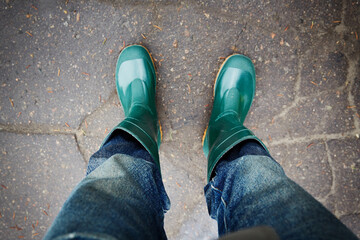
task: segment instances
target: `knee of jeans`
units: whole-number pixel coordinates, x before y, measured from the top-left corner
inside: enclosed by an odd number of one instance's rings
[[[255,155],[246,155],[235,160],[222,165],[218,164],[220,168],[217,168],[217,175],[215,175],[223,181],[219,181],[225,184],[228,183],[234,184],[234,181],[245,181],[249,183],[249,181],[262,179],[266,176],[286,176],[281,166],[273,159],[271,157]],[[225,188],[225,186],[222,187]]]
[[[285,175],[285,173],[283,169],[280,165],[280,164],[270,157],[264,156],[260,156],[251,155],[247,156],[244,156],[242,161],[239,161],[239,165],[240,163],[242,168],[249,172],[253,174],[260,175]]]
[[[86,172],[86,177],[89,174],[105,162],[108,158],[97,157],[91,156],[93,157],[90,157]]]

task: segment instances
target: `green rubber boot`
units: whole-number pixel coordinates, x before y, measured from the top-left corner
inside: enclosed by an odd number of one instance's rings
[[[207,179],[210,181],[214,169],[220,158],[227,152],[236,145],[245,140],[252,139],[257,141],[267,150],[265,146],[250,130],[243,126],[244,121],[251,106],[255,92],[255,71],[254,66],[250,59],[242,55],[236,54],[228,57],[220,68],[215,81],[214,94],[214,102],[212,112],[208,126],[203,137],[203,151],[208,160]]]
[[[151,55],[145,47],[138,45],[134,45],[124,48],[118,58],[115,75],[117,92],[122,106],[124,110],[125,119],[116,126],[108,135],[104,140],[102,145],[106,143],[114,131],[120,129],[127,132],[137,139],[145,148],[150,154],[159,168],[160,169],[158,150],[160,146],[162,134],[160,124],[158,120],[155,101],[156,79],[156,74],[153,61]]]

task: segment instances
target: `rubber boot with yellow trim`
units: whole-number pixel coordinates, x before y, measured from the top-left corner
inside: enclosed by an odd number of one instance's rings
[[[161,129],[157,114],[155,101],[156,79],[156,74],[153,60],[149,52],[145,47],[138,45],[132,45],[123,49],[118,58],[117,62],[115,75],[117,92],[122,106],[124,110],[125,119],[116,126],[108,135],[103,142],[102,146],[107,142],[115,130],[123,130],[135,137],[145,148],[150,154],[160,170],[159,159],[159,155],[158,151],[161,141]]]
[[[236,54],[227,58],[221,67],[216,77],[214,89],[214,100],[212,112],[208,126],[204,133],[203,142],[203,151],[208,160],[207,179],[210,181],[217,163],[223,155],[236,145],[248,139],[252,139],[257,141],[267,150],[265,146],[250,130],[243,126],[244,121],[251,106],[255,92],[255,71],[254,66],[250,59],[242,55]]]

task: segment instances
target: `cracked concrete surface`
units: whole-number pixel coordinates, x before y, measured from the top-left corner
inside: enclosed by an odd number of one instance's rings
[[[123,46],[138,43],[146,45],[155,58],[158,77],[157,88],[157,105],[164,135],[160,151],[160,159],[165,187],[172,202],[172,208],[165,216],[165,228],[170,239],[207,239],[216,237],[216,223],[208,217],[203,191],[206,180],[206,161],[201,149],[201,138],[211,112],[213,82],[223,58],[233,53],[245,54],[253,60],[257,74],[257,93],[245,124],[265,142],[274,158],[282,165],[289,176],[308,191],[360,237],[360,117],[359,113],[360,103],[360,2],[356,0],[330,1],[246,1],[137,1],[106,0],[76,1],[27,1],[5,0],[0,3],[1,22],[0,67],[1,84],[0,89],[0,177],[0,238],[41,239],[72,189],[83,178],[87,160],[97,150],[106,134],[124,117],[115,89],[114,74],[116,59]]]

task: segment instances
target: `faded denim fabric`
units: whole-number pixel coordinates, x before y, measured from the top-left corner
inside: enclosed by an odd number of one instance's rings
[[[163,185],[159,170],[148,153],[139,142],[127,133],[118,131],[103,147],[90,158],[86,176],[74,190],[62,208],[59,214],[45,236],[44,240],[51,239],[166,239],[166,235],[163,227],[164,223],[164,214],[170,207],[170,202]]]
[[[45,240],[54,239],[166,239],[164,228],[164,214],[170,207],[170,202],[164,188],[159,170],[153,162],[151,157],[138,141],[125,132],[117,131],[100,150],[90,158],[86,176],[73,191],[45,236]],[[217,220],[220,235],[246,228],[261,225],[272,226],[282,239],[357,239],[354,235],[338,220],[319,203],[300,187],[286,177],[282,169],[258,143],[251,141],[247,141],[236,146],[225,155],[215,169],[216,174],[205,188],[206,199],[211,217]]]
[[[273,228],[281,239],[358,239],[355,235],[333,215],[309,194],[286,176],[281,166],[273,159],[269,155],[259,143],[248,141],[238,145],[227,153],[221,160],[215,169],[215,175],[205,187],[205,194],[210,216],[218,222],[218,231],[220,236],[243,229],[259,226],[269,226]]]

